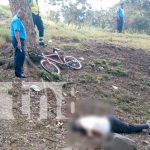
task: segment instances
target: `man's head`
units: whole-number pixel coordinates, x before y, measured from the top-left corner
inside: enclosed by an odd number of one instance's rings
[[[22,20],[26,17],[25,16],[26,13],[24,8],[20,8],[18,11],[18,13],[17,13],[21,20]]]
[[[123,8],[124,8],[124,4],[123,2],[119,5]]]

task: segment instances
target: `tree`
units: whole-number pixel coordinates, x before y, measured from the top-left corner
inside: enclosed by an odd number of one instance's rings
[[[68,0],[67,2],[63,4],[62,8],[62,12],[65,20],[65,22],[69,23],[67,24],[74,23],[76,25],[80,25],[84,23],[87,15],[89,9],[90,11],[91,7],[88,3],[87,0],[77,0],[73,1],[69,0],[71,1]]]
[[[9,0],[10,7],[13,15],[15,15],[19,9],[20,8],[22,7],[23,8],[27,11],[26,12],[25,25],[27,32],[27,42],[26,42],[28,47],[32,47],[36,45],[36,37],[33,21],[32,16],[31,9],[29,5],[28,0]]]

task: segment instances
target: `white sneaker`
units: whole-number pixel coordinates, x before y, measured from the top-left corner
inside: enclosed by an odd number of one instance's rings
[[[150,121],[149,119],[146,123],[149,127],[150,129]]]

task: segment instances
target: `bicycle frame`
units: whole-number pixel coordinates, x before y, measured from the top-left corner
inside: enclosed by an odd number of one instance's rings
[[[64,65],[65,63],[57,52],[55,54],[45,55],[42,53],[42,58],[48,61],[49,63],[51,61],[61,65]],[[57,57],[58,59],[58,60],[51,58],[53,57]]]

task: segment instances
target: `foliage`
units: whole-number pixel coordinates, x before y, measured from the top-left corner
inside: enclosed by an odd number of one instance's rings
[[[114,76],[120,77],[124,77],[128,76],[128,72],[123,66],[120,61],[116,60],[104,59],[100,59],[96,60],[91,63],[90,64],[90,65],[93,69],[97,71],[97,69],[98,71],[100,67],[104,68],[104,70],[105,72]]]
[[[87,15],[88,10],[92,9],[91,8],[91,7],[87,2],[87,0],[77,0],[74,2],[70,0],[71,1],[69,1],[65,4],[62,6],[62,13],[64,17],[66,23],[70,24],[71,23],[75,23],[73,24],[79,25],[84,23]]]
[[[6,17],[11,17],[12,15],[10,9],[10,7],[8,6],[2,6],[4,5],[0,6],[0,15],[1,13]]]
[[[49,81],[64,81],[65,80],[62,75],[59,75],[55,73],[51,73],[51,74],[43,70],[40,70],[40,75],[44,80]]]

